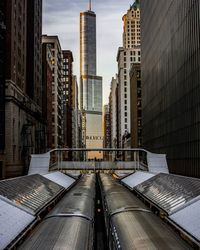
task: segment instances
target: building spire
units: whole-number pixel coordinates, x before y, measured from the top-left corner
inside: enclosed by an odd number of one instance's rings
[[[89,0],[89,10],[90,12],[92,8],[92,4],[91,0]]]

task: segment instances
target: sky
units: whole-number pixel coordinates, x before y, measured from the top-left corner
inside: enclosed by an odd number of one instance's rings
[[[103,78],[103,104],[108,103],[108,98],[110,90],[110,85],[112,77],[114,77],[117,72],[117,64],[116,59],[118,47],[122,46],[122,34],[123,26],[122,17],[127,11],[134,0],[92,0],[92,10],[97,14],[97,75],[102,76]],[[88,10],[88,0],[43,0],[43,34],[52,35],[58,35],[61,44],[62,50],[70,50],[73,52],[74,60],[74,73],[79,80],[79,75],[80,67],[79,69],[80,60],[79,53],[80,49],[79,42],[79,28],[80,30],[79,20],[80,12]]]

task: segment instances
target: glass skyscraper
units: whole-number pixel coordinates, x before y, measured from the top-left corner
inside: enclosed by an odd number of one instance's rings
[[[102,77],[96,75],[97,72],[96,67],[96,14],[92,11],[90,6],[88,11],[82,12],[80,14],[80,93],[80,99],[81,109],[84,113],[86,117],[85,121],[86,123],[86,131],[85,142],[83,142],[86,146],[86,148],[102,148],[103,144],[102,125]],[[98,152],[96,153],[90,153],[87,158],[101,158],[102,154]]]

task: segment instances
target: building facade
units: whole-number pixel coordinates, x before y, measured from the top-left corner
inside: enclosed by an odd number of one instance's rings
[[[42,20],[42,0],[36,2],[33,0],[27,1],[11,0],[6,2],[6,74],[5,111],[5,124],[6,156],[5,177],[10,177],[25,174],[29,165],[29,156],[33,153],[41,153],[46,151],[46,142],[45,138],[46,132],[46,126],[42,114],[42,82],[41,78],[42,62],[41,32]]]
[[[131,147],[134,148],[140,148],[142,145],[142,100],[141,71],[141,65],[139,64],[133,64],[130,71],[130,87],[131,85],[130,91],[131,99],[130,103],[131,109]]]
[[[84,12],[80,13],[80,105],[81,109],[85,116],[85,131],[86,133],[85,138],[85,142],[86,148],[102,148],[103,144],[102,123],[102,77],[96,75],[97,72],[96,67],[96,15],[89,7],[89,10]],[[101,158],[102,154],[98,152],[92,153],[88,153],[88,158],[94,159],[95,158]]]
[[[5,58],[6,45],[5,42],[5,34],[6,29],[5,22],[5,1],[1,1],[0,4],[0,179],[3,178],[4,174],[5,156],[5,63],[6,65]]]
[[[134,3],[123,17],[123,46],[118,49],[117,59],[118,65],[118,72],[119,104],[118,110],[119,112],[119,120],[118,124],[119,138],[119,146],[122,147],[123,143],[122,138],[131,132],[131,128],[130,105],[130,87],[131,89],[130,83],[130,79],[129,72],[133,63],[140,63],[141,59],[140,38],[140,2],[136,0]]]
[[[51,36],[43,35],[42,38],[42,44],[47,44],[50,48],[52,52],[53,57],[52,60],[52,92],[52,148],[56,148],[64,146],[63,145],[63,108],[62,104],[63,96],[62,98],[63,92],[63,59],[61,46],[59,40],[57,36]]]
[[[72,83],[72,148],[79,148],[79,115],[78,98],[78,88],[77,77],[75,76],[73,76]]]
[[[103,119],[104,127],[104,142],[103,147],[106,148],[111,148],[111,125],[110,114],[110,110],[109,105],[104,105]],[[104,152],[104,160],[109,160],[110,156],[110,152]]]
[[[109,100],[109,110],[110,116],[111,136],[111,147],[113,148],[117,148],[118,146],[118,104],[119,106],[118,99],[118,79],[116,74],[116,78],[113,77],[111,82],[111,86]]]
[[[27,95],[37,103],[41,108],[42,104],[42,69],[41,65],[42,59],[42,47],[41,43],[42,25],[42,0],[37,1],[31,0],[26,0],[27,4],[26,8],[27,12],[27,26],[26,47],[27,51],[26,56],[26,87],[25,85]],[[19,16],[23,15],[23,10],[19,9]],[[18,25],[20,29],[20,21]],[[17,38],[20,40],[20,37]],[[17,8],[17,3],[16,6]],[[19,53],[20,55],[20,50]]]
[[[180,174],[191,176],[200,177],[200,152],[199,148],[200,142],[200,107],[199,103],[200,89],[200,48],[199,36],[200,24],[199,20],[200,6],[199,0],[184,1],[174,0],[165,1],[147,0],[142,0],[141,5],[142,15],[141,19],[142,43],[142,63],[143,121],[143,146],[150,150],[159,153],[166,153],[170,172]]]
[[[111,148],[111,129],[110,116],[110,112],[109,105],[104,105],[104,113],[103,111],[104,119],[104,148]]]
[[[72,52],[68,50],[64,50],[62,51],[63,55],[63,131],[64,147],[71,148],[73,147],[72,138],[72,126],[73,100],[73,61],[74,61]]]
[[[52,136],[52,89],[53,75],[52,77],[53,71],[53,54],[50,45],[43,43],[42,46],[42,95],[42,107],[43,115],[46,121],[47,127],[47,148],[48,150],[52,149],[52,143],[53,145]]]

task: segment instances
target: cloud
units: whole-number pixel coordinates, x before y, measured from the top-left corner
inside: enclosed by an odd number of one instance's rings
[[[130,5],[134,1],[128,0],[108,0],[104,1],[100,0],[96,0],[92,2],[92,7],[97,16],[97,53],[98,69],[97,67],[98,74],[103,76],[104,92],[103,99],[104,103],[108,102],[108,97],[111,79],[117,72],[117,67],[116,58],[118,47],[122,46],[122,17],[126,12]],[[68,49],[72,50],[74,57],[74,72],[79,78],[79,12],[87,10],[88,4],[86,0],[47,0],[43,0],[43,33],[50,35],[58,35],[61,43],[62,49]]]

